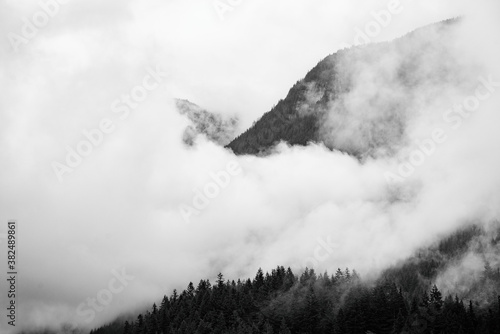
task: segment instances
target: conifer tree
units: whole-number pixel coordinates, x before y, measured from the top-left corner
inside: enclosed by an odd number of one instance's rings
[[[439,291],[436,285],[434,285],[431,290],[430,295],[430,303],[434,306],[437,311],[440,311],[442,307],[443,303],[442,296],[441,292]]]

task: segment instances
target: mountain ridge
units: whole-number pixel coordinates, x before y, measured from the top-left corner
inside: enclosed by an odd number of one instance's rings
[[[402,50],[422,63],[423,58],[423,49],[427,49],[447,60],[446,47],[440,48],[438,44],[444,38],[439,34],[446,35],[447,29],[460,22],[461,18],[454,18],[422,27],[392,41],[363,45],[340,50],[324,58],[305,75],[303,79],[299,80],[292,86],[284,99],[280,99],[275,106],[256,121],[253,125],[225,146],[237,155],[253,154],[255,155],[268,153],[274,145],[282,141],[292,145],[306,146],[310,143],[322,143],[330,149],[342,151],[358,157],[369,155],[374,150],[385,149],[389,154],[394,152],[399,146],[398,140],[404,142],[404,133],[406,113],[389,113],[373,121],[383,125],[373,126],[363,132],[363,126],[357,134],[367,136],[359,146],[355,137],[349,134],[335,137],[335,133],[344,131],[351,118],[342,114],[349,110],[340,105],[342,97],[347,95],[353,87],[356,73],[349,73],[351,63],[355,61],[362,62],[373,53],[386,58],[399,51],[394,49],[399,48],[404,49],[415,43],[420,47],[415,50]],[[412,76],[419,66],[402,61],[394,71],[401,71],[400,84],[409,89],[414,85],[422,86],[426,82],[412,82]],[[335,112],[339,117],[331,123],[325,120]],[[398,108],[401,101],[393,101],[391,107]],[[380,59],[371,59],[371,65]],[[354,127],[350,132],[357,132]]]

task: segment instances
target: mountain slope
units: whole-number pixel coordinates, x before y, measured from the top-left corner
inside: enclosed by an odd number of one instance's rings
[[[291,145],[306,145],[310,142],[321,142],[331,149],[340,150],[356,156],[363,156],[374,151],[390,154],[404,142],[407,124],[425,99],[432,99],[444,84],[452,85],[460,83],[456,61],[449,51],[454,28],[459,20],[455,19],[445,21],[419,29],[403,37],[391,42],[372,44],[341,50],[325,58],[291,88],[287,96],[266,113],[251,127],[226,146],[236,154],[257,154],[266,152],[279,142],[284,141]]]
[[[497,334],[500,329],[500,267],[500,261],[479,271],[480,277],[476,282],[470,282],[470,292],[455,295],[455,290],[439,291],[443,287],[434,285],[440,274],[449,266],[457,263],[472,251],[485,256],[492,251],[497,259],[500,231],[498,227],[489,233],[476,226],[467,227],[422,250],[399,265],[387,270],[374,282],[362,280],[355,271],[337,269],[335,274],[319,273],[307,268],[299,276],[279,265],[269,273],[258,270],[254,278],[235,281],[226,280],[221,273],[213,284],[208,280],[201,280],[198,285],[188,284],[186,289],[179,293],[174,290],[170,296],[164,296],[160,303],[131,322],[123,322],[120,327],[115,323],[97,329],[90,334],[217,333],[365,333],[370,332],[383,334],[402,333],[474,333]],[[489,285],[491,296],[480,294],[478,290],[487,290]]]
[[[194,145],[195,140],[198,135],[202,134],[206,136],[208,140],[212,141],[222,146],[226,145],[235,137],[235,133],[238,125],[238,119],[235,117],[224,117],[220,115],[206,111],[197,105],[187,100],[177,99],[175,102],[178,110],[181,115],[184,115],[191,121],[192,125],[189,125],[185,130],[183,136],[183,142],[187,145],[191,146]]]

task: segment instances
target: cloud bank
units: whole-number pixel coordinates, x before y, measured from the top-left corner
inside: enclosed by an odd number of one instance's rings
[[[274,155],[265,158],[235,157],[232,153],[200,137],[194,149],[186,149],[181,139],[188,122],[175,109],[173,97],[187,98],[209,109],[236,112],[247,126],[286,93],[287,89],[322,57],[336,50],[336,45],[353,40],[354,28],[371,19],[369,11],[387,7],[386,1],[349,3],[324,1],[313,6],[304,1],[244,2],[222,22],[209,2],[197,2],[196,10],[180,1],[124,2],[72,2],[66,3],[42,30],[14,53],[7,38],[3,41],[0,83],[4,94],[0,107],[0,222],[15,218],[19,225],[19,328],[34,328],[75,322],[86,328],[96,327],[118,315],[150,304],[172,290],[222,272],[229,278],[252,276],[259,266],[266,270],[279,264],[298,268],[313,264],[320,270],[349,266],[368,277],[458,227],[473,220],[488,221],[498,216],[499,185],[498,130],[499,92],[492,93],[474,112],[469,112],[457,130],[442,118],[445,112],[475,92],[480,76],[499,82],[498,49],[489,38],[496,27],[494,13],[498,6],[489,0],[473,6],[448,1],[405,3],[406,8],[376,40],[398,37],[424,24],[465,13],[469,14],[451,41],[454,58],[460,61],[460,78],[468,79],[456,90],[443,92],[430,103],[418,101],[428,112],[411,118],[406,143],[392,155],[360,161],[318,145],[291,148],[281,144]],[[96,129],[105,117],[116,126],[60,183],[51,166],[54,161],[64,163],[70,149],[86,138],[82,131]],[[410,176],[396,183],[386,182],[385,173],[397,170],[415,148],[414,140],[424,140],[437,127],[444,129],[447,139]],[[178,207],[191,204],[196,193],[212,181],[210,174],[220,172],[233,160],[243,170],[187,224]],[[121,119],[112,104],[132,95],[148,73],[147,68],[159,66],[166,74],[163,82],[143,99],[132,101],[127,119]],[[2,33],[20,32],[23,18],[39,11],[38,4],[2,1]],[[385,80],[370,88],[370,80],[363,80],[356,92],[392,91],[396,87]],[[130,278],[120,291],[118,273]],[[349,65],[367,75],[357,61]],[[350,101],[363,101],[364,96],[352,95]],[[439,67],[429,58],[423,66]],[[391,68],[390,62],[376,69]],[[11,330],[2,322],[1,331]]]

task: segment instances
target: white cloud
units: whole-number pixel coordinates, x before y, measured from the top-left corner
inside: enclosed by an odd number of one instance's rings
[[[240,114],[248,125],[285,95],[291,85],[340,43],[352,41],[355,27],[364,25],[372,9],[385,8],[387,2],[343,2],[319,1],[313,5],[305,1],[244,2],[224,21],[219,20],[209,1],[105,2],[75,0],[65,5],[50,24],[16,54],[10,51],[7,38],[2,41],[0,80],[3,94],[0,111],[0,222],[14,217],[18,220],[23,326],[50,324],[76,319],[76,306],[107,286],[112,270],[122,266],[137,278],[89,325],[95,327],[123,312],[159,299],[165,293],[221,271],[228,277],[253,275],[259,265],[267,269],[278,264],[300,266],[313,252],[319,236],[331,236],[341,247],[321,267],[351,266],[365,273],[382,268],[471,218],[490,218],[498,214],[495,206],[498,201],[498,160],[491,152],[498,152],[498,133],[495,126],[497,98],[492,98],[423,166],[413,180],[402,187],[410,196],[395,202],[382,174],[396,162],[373,159],[361,165],[356,159],[315,146],[307,148],[279,147],[279,154],[263,159],[236,158],[244,169],[191,225],[184,224],[177,205],[193,200],[193,188],[202,186],[210,179],[209,172],[221,170],[234,156],[221,148],[201,140],[195,149],[186,149],[180,140],[187,121],[175,111],[170,97],[187,97],[211,110]],[[117,128],[61,185],[52,171],[51,161],[65,159],[65,145],[73,146],[82,139],[81,130],[97,126],[104,116],[117,121]],[[418,26],[457,14],[456,2],[444,1],[432,6],[430,0],[411,4],[377,39],[382,40],[402,35]],[[121,123],[110,108],[111,103],[142,81],[146,67],[158,64],[165,68],[169,78]],[[1,2],[1,34],[20,30],[20,18],[37,9],[35,2],[28,7]],[[487,66],[499,57],[486,57],[494,46],[487,38],[477,40],[473,34],[466,39],[473,47],[467,57],[469,63],[481,54]]]

